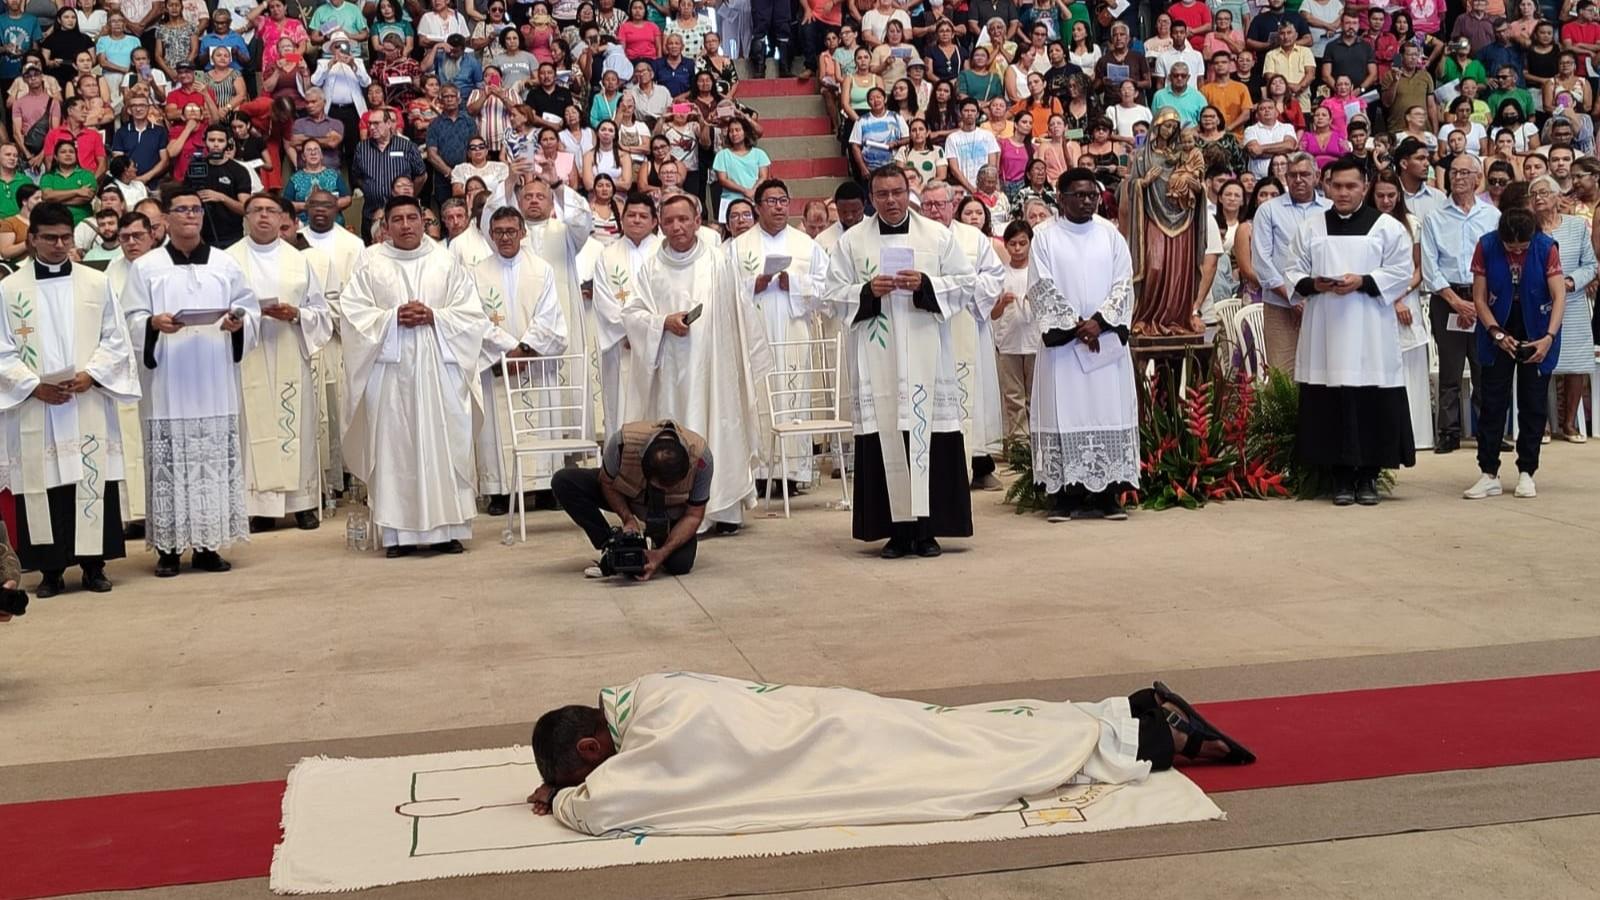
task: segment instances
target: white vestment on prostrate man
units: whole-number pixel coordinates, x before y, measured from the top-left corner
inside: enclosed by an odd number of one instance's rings
[[[345,461],[350,471],[367,484],[372,520],[379,528],[384,547],[469,539],[476,510],[474,440],[482,412],[481,372],[484,338],[490,326],[471,278],[442,245],[425,242],[414,250],[401,250],[386,242],[365,250],[342,294],[347,405],[342,430]],[[415,298],[433,310],[433,324],[409,327],[399,325],[397,307]]]
[[[343,387],[344,380],[342,347],[340,339],[340,294],[356,261],[366,246],[359,237],[342,226],[336,225],[327,232],[316,232],[307,223],[299,230],[313,253],[310,260],[322,284],[325,298],[334,316],[334,330],[331,338],[314,358],[314,368],[324,387],[319,408],[319,450],[327,483],[336,490],[343,490],[345,469],[340,441],[339,424],[344,406]]]
[[[238,364],[259,339],[260,307],[238,263],[226,253],[201,243],[190,256],[169,244],[141,256],[130,268],[121,300],[134,350],[148,374],[146,445],[148,488],[146,542],[163,552],[179,552],[187,548],[217,550],[237,540],[248,540]],[[216,322],[187,326],[172,334],[162,334],[148,327],[153,314],[233,309],[242,312],[243,329],[230,335]]]
[[[276,518],[292,513],[315,510],[319,508],[322,467],[317,445],[320,400],[312,359],[332,337],[333,317],[322,287],[305,254],[279,239],[265,245],[256,244],[248,235],[226,251],[239,263],[258,300],[296,306],[299,320],[291,323],[263,316],[258,344],[241,361],[241,404],[247,486],[246,504],[249,515]]]
[[[961,411],[962,433],[969,458],[1000,451],[1004,436],[996,356],[990,316],[1003,288],[1004,268],[994,249],[992,241],[978,229],[963,222],[953,221],[949,226],[962,250],[972,264],[973,275],[960,310],[952,315],[950,322]]]
[[[138,400],[117,403],[117,413],[126,477],[122,484],[119,496],[124,524],[145,519],[147,488],[144,446],[144,409],[148,388],[148,371],[137,361],[138,347],[133,347],[130,339],[130,350],[141,389],[141,396]],[[131,261],[124,256],[119,256],[108,264],[105,273],[114,296],[118,299],[118,312],[121,317],[121,301]],[[127,320],[123,316],[124,328]]]
[[[772,363],[765,332],[753,309],[741,301],[736,275],[724,248],[701,240],[685,253],[674,252],[664,240],[638,272],[636,290],[623,308],[623,319],[630,347],[629,380],[623,387],[622,421],[670,419],[704,437],[717,458],[703,528],[715,523],[741,524],[745,507],[755,505],[754,468],[761,463],[764,447],[757,396]],[[703,312],[683,337],[664,332],[665,317],[704,304]]]
[[[1075,484],[1094,494],[1122,482],[1138,487],[1140,450],[1135,372],[1131,351],[1111,328],[1129,326],[1133,304],[1131,256],[1125,240],[1113,226],[1099,219],[1080,224],[1058,217],[1036,230],[1030,254],[1027,298],[1040,331],[1073,331],[1082,320],[1099,316],[1103,324],[1097,354],[1076,338],[1061,346],[1042,346],[1036,356],[1034,382],[1029,413],[1035,481],[1052,494]]]
[[[523,245],[510,260],[493,251],[470,269],[478,294],[491,326],[486,335],[484,349],[487,367],[500,363],[501,356],[524,342],[540,356],[556,356],[566,352],[568,336],[564,313],[558,300],[553,270]],[[498,375],[486,367],[480,375],[485,411],[477,439],[478,491],[484,495],[498,495],[548,489],[551,474],[562,465],[562,460],[548,453],[525,459],[523,485],[513,486],[513,459],[510,451],[511,429],[505,373]],[[521,429],[553,424],[531,411],[537,402],[552,405],[573,403],[571,395],[552,394],[543,398],[520,391],[516,396]],[[518,367],[519,378],[525,376],[537,384],[545,378],[545,369],[537,363],[526,368]],[[534,439],[551,438],[551,433],[535,433]],[[559,383],[572,383],[555,371]]]
[[[76,556],[101,557],[108,523],[119,522],[120,508],[107,514],[104,501],[110,485],[125,481],[128,474],[119,409],[130,405],[135,410],[141,392],[123,319],[106,277],[92,268],[65,263],[47,278],[36,278],[36,272],[49,273],[47,265],[24,259],[20,270],[0,281],[0,442],[0,489],[11,490],[25,514],[28,540],[34,545],[59,545],[53,555],[65,562]],[[31,395],[45,377],[58,384],[82,371],[94,378],[95,386],[57,406]],[[73,515],[65,522],[53,522],[46,491],[76,484],[70,498]],[[26,562],[31,555],[18,533],[10,536]],[[54,531],[71,523],[72,536]],[[121,547],[120,529],[114,542]]]
[[[807,341],[814,337],[814,325],[826,288],[827,260],[821,249],[801,230],[789,225],[776,235],[768,234],[759,223],[726,245],[739,279],[741,298],[755,306],[769,343]],[[781,475],[774,470],[781,462],[776,453],[754,476],[759,480],[779,477],[809,485],[813,477],[814,458],[810,436],[802,435],[785,439],[788,467]],[[774,372],[819,367],[821,360],[813,357],[805,347],[773,351]],[[782,288],[775,273],[763,292],[754,292],[755,280],[767,270],[767,260],[781,261],[787,257],[788,263],[781,271],[788,273],[789,289]],[[812,394],[786,394],[775,398],[777,421],[788,421],[784,413],[790,409],[804,409],[812,406]],[[767,383],[758,384],[758,398],[764,439],[770,448],[774,411],[768,404]],[[815,376],[790,376],[783,380],[781,389],[792,390],[802,387],[801,378],[816,380]]]
[[[624,346],[626,334],[622,319],[622,309],[635,292],[638,272],[643,263],[654,253],[661,240],[660,234],[650,233],[637,246],[625,235],[605,246],[595,261],[592,283],[591,300],[596,326],[596,342],[600,357],[603,424],[611,431],[617,430],[624,421],[621,417],[622,387],[627,378],[628,353]]]
[[[951,707],[880,697],[851,689],[758,684],[727,677],[683,672],[651,675],[601,692],[600,704],[617,750],[578,786],[557,792],[551,813],[570,829],[597,836],[611,833],[717,835],[813,828],[960,820],[999,810],[1019,800],[1072,783],[1125,783],[1143,781],[1150,773],[1150,762],[1137,760],[1138,725],[1124,696],[1093,704],[1022,699]]]

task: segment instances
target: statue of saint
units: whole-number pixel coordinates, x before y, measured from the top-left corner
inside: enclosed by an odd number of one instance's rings
[[[1147,144],[1134,155],[1122,190],[1120,220],[1131,251],[1136,297],[1131,330],[1136,334],[1163,336],[1201,334],[1204,328],[1196,311],[1197,291],[1206,242],[1203,153],[1195,146],[1194,132],[1182,129],[1177,111],[1166,107],[1156,115]]]

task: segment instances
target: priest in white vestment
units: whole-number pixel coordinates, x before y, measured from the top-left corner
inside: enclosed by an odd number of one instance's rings
[[[394,197],[385,205],[384,218],[388,240],[365,251],[342,295],[347,405],[342,425],[343,447],[348,470],[367,484],[371,515],[389,559],[408,555],[421,544],[443,553],[462,553],[476,512],[474,440],[483,410],[479,375],[484,366],[483,343],[490,326],[470,274],[455,262],[446,248],[424,237],[420,206],[414,197]]]
[[[239,364],[258,338],[261,310],[240,266],[230,255],[201,242],[202,205],[196,193],[182,191],[168,198],[166,247],[140,257],[129,270],[122,300],[132,343],[147,374],[146,458],[149,475],[146,541],[158,551],[157,576],[177,576],[182,551],[193,547],[192,567],[201,571],[222,572],[232,567],[217,551],[235,541],[248,540],[240,403]]]
[[[696,835],[743,834],[818,827],[953,821],[1000,811],[1022,799],[1076,783],[1129,784],[1171,767],[1176,756],[1245,765],[1255,757],[1163,684],[1092,704],[1024,699],[951,707],[879,696],[845,688],[766,684],[692,672],[648,675],[601,691],[596,706],[566,706],[543,714],[534,727],[530,746],[543,783],[529,799],[535,814],[550,814],[573,831],[593,835]]]
[[[647,195],[629,191],[622,209],[621,236],[604,247],[596,260],[592,280],[591,302],[596,326],[596,343],[600,359],[603,424],[614,428],[620,425],[621,396],[627,360],[626,333],[622,319],[622,309],[634,292],[639,269],[660,243],[660,235],[656,233],[658,219],[655,205]]]
[[[493,253],[493,249],[480,231],[474,226],[465,199],[453,197],[444,201],[440,208],[441,220],[445,235],[445,242],[453,257],[464,267],[470,269]]]
[[[319,441],[326,482],[337,492],[345,488],[345,471],[340,443],[339,424],[344,404],[343,391],[343,358],[339,327],[340,293],[348,280],[355,262],[366,246],[360,237],[338,223],[337,197],[325,190],[313,189],[305,203],[307,222],[299,231],[308,246],[327,259],[327,274],[321,278],[325,297],[335,318],[333,335],[316,356],[316,370],[324,386],[319,414]],[[313,256],[314,269],[319,264]]]
[[[69,261],[73,225],[71,211],[61,203],[45,202],[33,207],[27,236],[34,255],[0,283],[0,487],[18,497],[15,548],[24,568],[43,573],[36,594],[43,599],[65,591],[64,570],[79,565],[85,590],[107,592],[112,585],[104,573],[105,561],[125,556],[119,487],[128,475],[122,444],[119,405],[138,401],[140,389],[124,321],[105,274]]]
[[[856,441],[852,535],[862,541],[888,540],[881,553],[886,558],[941,555],[938,537],[964,537],[972,534],[967,455],[963,445],[951,321],[964,302],[975,274],[951,229],[910,210],[908,179],[900,168],[886,166],[874,171],[869,186],[877,213],[844,233],[828,262],[828,300],[849,330],[847,348],[853,379],[853,428]]]
[[[1331,477],[1334,505],[1376,505],[1379,501],[1377,482],[1381,469],[1415,465],[1415,452],[1402,358],[1400,327],[1393,306],[1410,289],[1413,272],[1412,236],[1404,224],[1366,203],[1367,172],[1359,161],[1347,156],[1329,165],[1323,175],[1332,208],[1307,219],[1299,228],[1285,277],[1307,301],[1297,347],[1295,377],[1299,387],[1299,425],[1296,438],[1296,452],[1302,463],[1322,468]]]
[[[1113,225],[1095,216],[1101,194],[1094,172],[1079,168],[1067,171],[1060,180],[1062,216],[1039,225],[1031,244],[1027,293],[1043,346],[1037,353],[1029,415],[1034,478],[1053,499],[1050,522],[1089,518],[1126,519],[1118,495],[1139,486],[1140,447],[1135,369],[1128,343],[1133,300],[1131,256],[1126,241]]]
[[[664,239],[638,273],[636,290],[622,309],[629,350],[629,381],[624,387],[621,415],[624,421],[655,421],[670,419],[703,436],[717,459],[702,529],[714,527],[720,534],[738,530],[746,507],[755,505],[754,469],[761,463],[764,447],[757,395],[772,364],[770,348],[754,310],[741,301],[736,275],[724,249],[699,237],[699,205],[687,194],[667,197],[660,212]]]
[[[953,189],[945,181],[929,181],[921,191],[921,212],[951,229],[973,269],[963,300],[950,319],[964,443],[969,455],[972,487],[993,491],[1001,488],[992,454],[1001,451],[1004,437],[997,361],[990,316],[1003,289],[1004,269],[989,237],[977,228],[953,218],[957,204]]]
[[[811,341],[826,288],[827,259],[821,248],[805,233],[789,223],[790,196],[785,182],[770,178],[756,187],[757,224],[726,244],[739,280],[741,298],[755,306],[769,343]],[[769,466],[757,468],[758,490],[793,490],[811,483],[815,466],[811,436],[802,435],[785,439],[787,470],[777,472],[782,456],[769,450]],[[788,394],[771,398],[777,409],[769,408],[767,384],[757,386],[763,432],[770,437],[773,420],[788,421],[787,411],[812,407],[812,394]],[[821,361],[806,346],[782,349],[773,348],[774,371],[788,372],[818,368]],[[822,386],[816,376],[790,374],[779,383],[781,391],[804,388],[803,378]],[[784,486],[760,484],[780,477],[791,483]]]
[[[567,351],[568,336],[564,313],[557,298],[553,269],[526,247],[524,219],[516,209],[504,206],[491,217],[492,253],[469,268],[490,325],[484,347],[486,368],[480,373],[485,410],[477,441],[478,491],[489,497],[487,513],[500,516],[509,512],[509,494],[549,489],[551,476],[563,461],[549,454],[524,460],[524,484],[514,484],[510,399],[515,401],[521,429],[550,426],[549,416],[534,412],[536,404],[567,405],[575,401],[570,393],[531,394],[520,391],[508,398],[507,379],[515,376],[520,387],[524,381],[568,385],[584,375],[583,368],[572,374],[558,369],[556,363],[528,365],[509,376],[500,367],[500,357],[523,358],[558,356]],[[534,439],[556,438],[553,432],[536,432]]]
[[[261,307],[262,320],[259,339],[241,363],[240,382],[247,487],[246,504],[254,532],[272,528],[281,517],[293,514],[298,527],[307,531],[318,527],[323,463],[318,451],[319,385],[313,367],[314,357],[332,337],[333,316],[319,279],[303,253],[280,238],[286,217],[276,196],[257,193],[246,200],[245,215],[246,236],[226,251],[238,262]]]
[[[148,391],[148,370],[139,364],[135,353],[135,369],[141,385],[141,396],[138,401],[118,402],[117,410],[126,476],[119,489],[125,533],[129,539],[143,538],[146,511],[147,485],[143,433]],[[123,255],[108,264],[105,273],[114,296],[118,299],[118,313],[121,317],[121,302],[129,270],[133,262],[156,246],[154,226],[148,216],[138,211],[123,214],[119,222],[118,238]]]

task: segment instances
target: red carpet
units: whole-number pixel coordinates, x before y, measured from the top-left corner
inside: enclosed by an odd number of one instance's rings
[[[1187,773],[1210,793],[1442,771],[1551,762],[1600,756],[1593,723],[1600,720],[1600,671],[1582,673],[1210,703],[1200,706],[1203,714],[1255,750],[1261,761],[1246,768],[1195,767]],[[93,891],[144,888],[265,876],[278,838],[282,780],[234,785],[0,805],[0,830],[10,849],[0,870],[0,900]]]

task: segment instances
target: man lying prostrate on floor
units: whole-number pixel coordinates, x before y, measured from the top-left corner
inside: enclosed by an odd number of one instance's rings
[[[544,784],[528,799],[537,815],[551,814],[573,830],[598,836],[622,831],[706,835],[841,826],[957,820],[999,810],[1007,804],[1072,783],[1128,783],[1171,767],[1175,755],[1235,764],[1253,763],[1255,756],[1205,720],[1163,684],[1097,703],[1026,701],[994,702],[952,708],[878,696],[853,690],[753,683],[733,678],[680,672],[648,675],[626,685],[601,690],[598,707],[568,706],[545,713],[533,728],[531,749]]]

